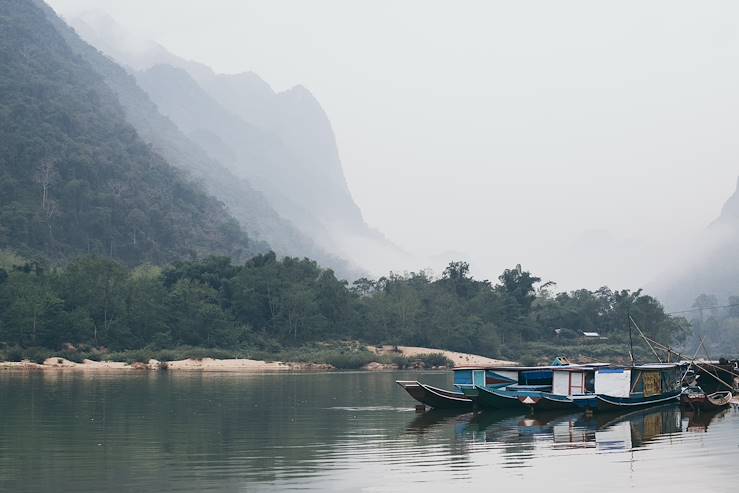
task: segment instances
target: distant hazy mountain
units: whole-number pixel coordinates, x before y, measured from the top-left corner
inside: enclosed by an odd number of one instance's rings
[[[212,157],[224,164],[233,173],[250,181],[256,189],[264,193],[270,205],[323,248],[376,272],[409,261],[407,255],[389,242],[383,235],[367,226],[348,188],[330,122],[317,100],[302,85],[278,94],[254,73],[219,75],[206,66],[178,58],[156,43],[138,40],[126,33],[109,18],[101,15],[88,15],[72,22],[86,39],[107,54],[139,72],[136,77],[163,113]]]
[[[726,202],[718,219],[706,229],[699,238],[685,239],[697,246],[674,270],[675,274],[668,275],[658,283],[657,291],[672,308],[680,310],[691,307],[696,297],[701,294],[716,295],[721,303],[726,302],[728,296],[739,296],[739,183],[735,192]]]
[[[720,216],[717,222],[720,224],[735,227],[739,226],[739,181],[738,179],[737,188],[734,194],[728,199],[723,208]]]
[[[342,277],[356,277],[361,272],[344,260],[328,253],[276,212],[261,192],[254,190],[247,179],[237,177],[217,159],[222,155],[211,155],[187,136],[169,119],[162,115],[147,93],[138,86],[135,78],[111,59],[83,41],[60,20],[56,18],[55,25],[72,49],[89,63],[115,93],[123,106],[127,118],[145,141],[149,143],[172,164],[186,171],[210,192],[224,202],[243,228],[256,238],[265,241],[280,255],[305,256],[315,259],[325,266],[333,268]],[[226,147],[213,145],[227,158]],[[218,143],[218,136],[211,136]]]
[[[69,47],[53,23],[62,23],[44,4],[23,0],[5,0],[0,3],[0,200],[0,248],[9,248],[31,255],[38,254],[55,259],[67,258],[84,253],[111,255],[130,264],[146,262],[166,262],[195,255],[221,254],[243,259],[267,248],[250,240],[221,204],[188,180],[148,146],[128,122],[117,98],[96,72]]]

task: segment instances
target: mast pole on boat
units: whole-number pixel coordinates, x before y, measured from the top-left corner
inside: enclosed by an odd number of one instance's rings
[[[663,350],[670,350],[680,358],[684,358],[685,356],[678,352],[674,351],[653,339],[646,337],[659,348]],[[702,364],[712,368],[715,368],[719,370],[724,371],[733,375],[739,378],[739,374],[733,372],[733,371],[721,368],[716,366],[709,362],[704,362],[700,364]],[[706,373],[730,389],[734,390],[734,387],[724,381],[717,375],[715,375],[709,371],[706,371]],[[703,340],[702,340],[698,347],[698,352],[700,349],[703,345]],[[696,354],[697,357],[697,351]]]
[[[662,359],[659,356],[655,349],[650,342],[633,318],[629,313],[629,317],[630,321],[638,331],[640,335],[645,341],[650,348],[657,359],[659,363],[662,363]]]
[[[630,349],[629,353],[631,360],[631,365],[635,367],[635,362],[633,346],[632,328],[630,311],[628,311],[627,314],[627,322],[629,330],[629,337]]]
[[[705,336],[703,336],[700,341],[698,347],[695,352],[693,358],[690,362],[681,379],[680,382],[683,382],[688,373],[693,365],[703,343],[703,338],[704,340]]]

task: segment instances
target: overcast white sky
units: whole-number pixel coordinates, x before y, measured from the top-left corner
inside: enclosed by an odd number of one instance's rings
[[[739,168],[739,3],[702,1],[579,1],[281,0],[50,0],[51,5],[67,17],[89,10],[104,10],[126,28],[143,33],[179,55],[209,64],[220,72],[256,71],[278,91],[302,83],[318,97],[333,123],[350,188],[370,224],[419,257],[418,269],[428,262],[424,257],[451,250],[468,256],[478,277],[495,278],[504,267],[519,263],[566,288],[589,286],[640,287],[666,269],[666,260],[714,219],[735,187]]]

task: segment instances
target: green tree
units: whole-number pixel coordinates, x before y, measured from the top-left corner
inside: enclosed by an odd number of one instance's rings
[[[0,339],[20,345],[42,345],[53,346],[58,342],[53,333],[55,325],[60,319],[62,300],[58,298],[50,287],[47,277],[42,274],[18,272],[11,273],[3,288],[12,292],[11,300],[4,311],[4,333]]]
[[[96,345],[103,345],[120,342],[129,332],[128,327],[124,326],[126,310],[125,299],[128,277],[126,269],[118,263],[109,259],[98,257],[84,257],[72,262],[58,278],[59,290],[64,298],[67,311],[82,311],[87,313],[93,324],[92,343]]]

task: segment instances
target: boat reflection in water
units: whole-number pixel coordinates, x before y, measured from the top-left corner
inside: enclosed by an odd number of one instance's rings
[[[682,411],[678,405],[671,404],[619,414],[601,414],[587,415],[583,413],[566,414],[558,413],[545,413],[533,415],[526,415],[508,412],[485,412],[456,415],[432,411],[418,416],[407,426],[406,433],[416,435],[431,435],[447,433],[457,441],[465,442],[472,447],[486,446],[518,452],[540,445],[556,449],[593,449],[598,453],[620,452],[643,448],[655,441],[671,439],[685,432],[704,430],[713,422],[731,411],[723,410],[717,413],[704,413],[698,414]]]
[[[696,411],[683,411],[683,418],[687,420],[687,424],[686,431],[704,433],[708,432],[709,425],[720,422],[732,412],[729,408],[719,409],[720,410],[698,412]]]

